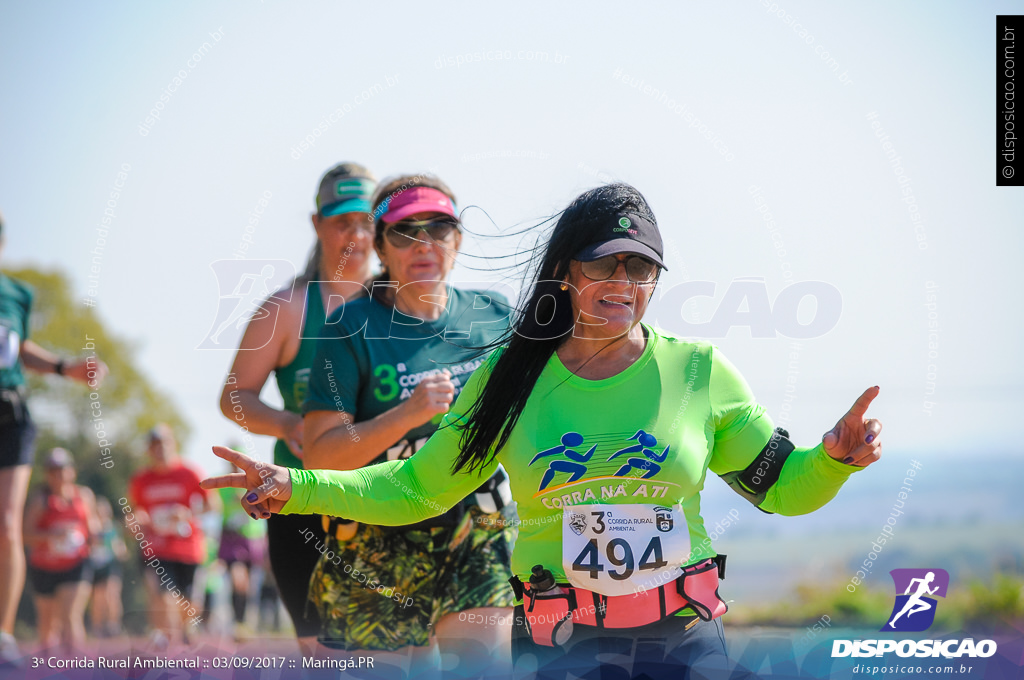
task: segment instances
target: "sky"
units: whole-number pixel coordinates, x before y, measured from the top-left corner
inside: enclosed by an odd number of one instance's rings
[[[463,3],[262,2],[102,3],[5,3],[0,6],[0,199],[7,234],[2,263],[62,269],[111,330],[136,344],[142,370],[173,399],[193,428],[187,454],[209,470],[218,466],[208,446],[238,439],[238,430],[216,407],[232,352],[199,349],[214,323],[221,297],[212,263],[232,258],[248,235],[246,261],[284,260],[301,269],[314,240],[309,216],[320,175],[340,160],[368,165],[379,177],[430,170],[450,184],[474,231],[494,235],[539,223],[590,187],[611,180],[629,181],[647,196],[664,236],[667,267],[657,295],[675,294],[651,309],[662,329],[713,341],[735,363],[776,422],[787,426],[798,445],[813,445],[872,384],[882,387],[868,414],[884,422],[885,456],[960,455],[978,450],[1023,453],[999,426],[1018,417],[1024,364],[1020,349],[1024,189],[995,186],[995,15],[1024,13],[1021,2],[820,4],[793,0],[719,3],[517,3],[514,8]],[[494,254],[516,249],[513,239],[467,238],[466,252]],[[781,333],[818,315],[830,323],[797,341]],[[459,267],[454,282],[497,281],[504,275]],[[743,324],[737,310],[775,324],[768,335]],[[713,291],[684,304],[686,286],[714,284]],[[786,385],[795,385],[791,410],[780,420]],[[268,459],[272,441],[259,437],[258,452]],[[796,305],[793,291],[818,291]],[[281,403],[272,384],[265,399]]]

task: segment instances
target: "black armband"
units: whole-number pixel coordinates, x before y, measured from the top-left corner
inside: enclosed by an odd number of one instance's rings
[[[785,428],[777,427],[773,433],[769,441],[750,465],[743,470],[727,473],[720,476],[733,490],[760,509],[768,491],[778,480],[786,460],[795,448]]]

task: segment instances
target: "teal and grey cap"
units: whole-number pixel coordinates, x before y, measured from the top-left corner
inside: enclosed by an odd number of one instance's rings
[[[320,182],[316,203],[319,214],[324,217],[354,212],[371,212],[370,199],[376,187],[376,180],[366,168],[354,163],[342,163],[327,171]]]

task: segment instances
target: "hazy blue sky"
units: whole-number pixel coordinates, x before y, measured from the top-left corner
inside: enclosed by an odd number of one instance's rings
[[[662,289],[691,280],[715,281],[715,295],[683,309],[688,320],[707,321],[735,278],[761,277],[772,301],[790,280],[824,282],[842,293],[842,316],[829,334],[802,342],[790,430],[798,443],[811,444],[872,384],[883,388],[870,413],[884,420],[887,454],[993,448],[1021,451],[1000,426],[1020,418],[1021,387],[1022,189],[994,186],[995,14],[1024,13],[1021,2],[820,4],[792,0],[719,3],[518,3],[506,9],[474,4],[288,3],[270,0],[216,3],[5,3],[0,11],[0,207],[8,224],[4,263],[30,263],[66,270],[82,300],[106,202],[122,164],[129,168],[105,245],[95,298],[100,316],[121,335],[138,343],[145,371],[174,398],[194,427],[189,453],[210,468],[207,445],[232,439],[236,431],[215,406],[231,353],[197,350],[217,311],[218,290],[210,262],[231,257],[262,194],[270,201],[252,235],[249,259],[284,258],[302,266],[314,238],[309,218],[320,173],[340,160],[357,160],[381,175],[431,169],[450,184],[462,205],[480,205],[503,230],[550,215],[581,191],[611,177],[631,182],[647,195],[665,235],[668,267]],[[778,421],[791,340],[757,339],[738,327],[715,341],[745,375],[760,399]],[[928,358],[927,282],[936,286],[937,348]],[[148,128],[139,128],[180,69],[187,73]],[[339,107],[346,111],[303,152],[298,144]],[[928,246],[920,249],[904,190],[909,187]],[[886,135],[905,179],[902,185],[875,129]],[[775,217],[775,242],[765,225],[754,192]],[[935,367],[935,394],[925,397],[929,363]],[[489,228],[479,212],[468,216],[475,228]],[[680,326],[666,314],[658,320],[670,331]],[[459,269],[458,281],[480,277]],[[456,64],[476,52],[482,61]]]

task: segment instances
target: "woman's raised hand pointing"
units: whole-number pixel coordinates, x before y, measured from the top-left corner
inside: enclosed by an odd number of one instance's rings
[[[242,506],[254,519],[269,518],[271,514],[279,512],[290,498],[292,491],[291,479],[287,468],[254,460],[245,455],[226,447],[214,446],[213,453],[237,466],[242,471],[203,479],[201,485],[204,489],[227,488],[239,488],[247,491],[241,501]]]
[[[865,467],[880,459],[882,449],[879,437],[882,427],[880,420],[866,417],[866,412],[870,404],[881,390],[877,385],[864,391],[851,408],[834,427],[823,436],[823,442],[826,453],[831,457],[849,465]]]

